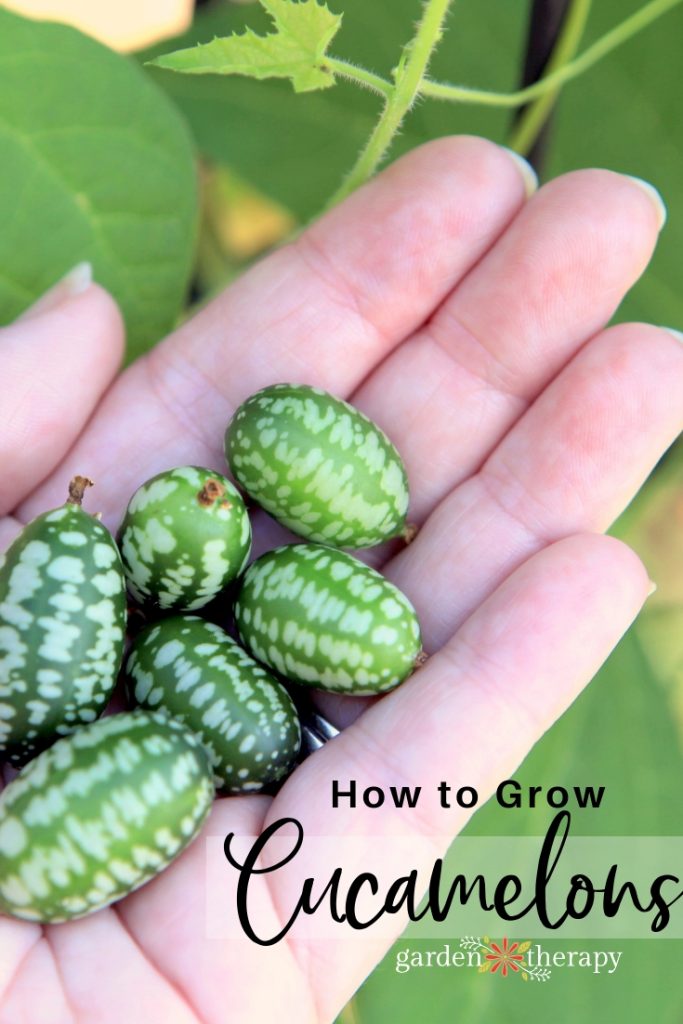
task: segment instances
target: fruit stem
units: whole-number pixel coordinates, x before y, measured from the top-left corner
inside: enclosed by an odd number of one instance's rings
[[[209,478],[197,495],[197,500],[200,505],[204,507],[210,506],[218,499],[224,496],[225,492],[225,488],[216,478]]]
[[[404,541],[405,545],[407,546],[413,542],[419,532],[419,526],[415,523],[406,523],[400,535]]]
[[[86,477],[77,475],[70,481],[68,490],[69,494],[66,503],[75,505],[81,507],[85,492],[88,487],[94,486],[93,481]]]
[[[422,667],[429,660],[429,656],[423,648],[416,656],[413,665],[415,671]]]

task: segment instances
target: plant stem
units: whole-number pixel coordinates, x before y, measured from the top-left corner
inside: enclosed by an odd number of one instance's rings
[[[542,96],[547,92],[577,77],[594,65],[606,55],[648,26],[652,22],[679,4],[683,0],[651,0],[627,19],[605,34],[576,58],[534,84],[512,93],[499,93],[424,80],[420,88],[420,95],[438,99],[499,107],[511,108],[523,105]]]
[[[529,21],[522,79],[517,87],[521,89],[540,80],[548,71],[548,65],[564,25],[573,0],[532,0]],[[532,146],[525,155],[540,177],[544,156],[549,140],[554,111],[550,111]],[[509,133],[519,123],[529,109],[528,106],[516,109]]]
[[[563,22],[557,41],[547,65],[546,75],[550,76],[554,72],[568,64],[575,55],[580,43],[590,12],[592,0],[573,0]],[[546,91],[525,111],[513,131],[508,143],[510,147],[518,152],[525,154],[529,152],[547,120],[557,99],[561,85]]]
[[[363,68],[346,61],[327,55],[324,60],[324,67],[339,76],[353,81],[388,99],[393,90],[393,86],[391,82]]]
[[[348,176],[331,200],[330,205],[336,204],[370,178],[379,165],[402,122],[417,96],[432,53],[441,36],[442,27],[452,0],[426,0],[421,18],[415,36],[405,49],[395,76],[395,80],[378,121],[365,146]]]

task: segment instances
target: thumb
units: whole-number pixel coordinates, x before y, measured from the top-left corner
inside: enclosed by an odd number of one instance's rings
[[[123,347],[123,325],[116,305],[106,292],[93,283],[89,264],[80,264],[14,323],[0,329],[0,437],[0,515],[5,515],[21,502],[61,460],[78,436],[120,365]]]

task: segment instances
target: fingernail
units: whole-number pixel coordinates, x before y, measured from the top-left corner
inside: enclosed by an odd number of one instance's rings
[[[669,327],[661,326],[661,329],[667,332],[676,339],[679,343],[683,344],[683,332]]]
[[[647,598],[651,597],[657,590],[657,584],[652,581],[650,581],[650,587],[647,593]]]
[[[537,191],[539,182],[537,174],[531,164],[522,156],[513,150],[506,147],[501,147],[509,154],[516,164],[524,182],[525,191],[527,199]]]
[[[93,279],[92,265],[87,260],[78,264],[17,318],[17,323],[54,310],[64,302],[86,291],[92,283]]]
[[[659,231],[661,231],[667,220],[667,209],[660,193],[652,184],[638,177],[632,176],[626,176],[647,195],[655,207],[657,214]]]

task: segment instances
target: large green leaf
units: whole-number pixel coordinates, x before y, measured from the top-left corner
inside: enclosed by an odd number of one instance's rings
[[[76,263],[86,259],[93,262],[95,278],[117,298],[125,317],[131,355],[151,345],[172,325],[182,306],[192,261],[197,202],[192,143],[180,118],[159,88],[134,64],[73,29],[23,19],[0,8],[0,310],[0,321],[11,320]]]

